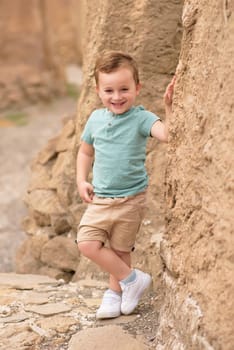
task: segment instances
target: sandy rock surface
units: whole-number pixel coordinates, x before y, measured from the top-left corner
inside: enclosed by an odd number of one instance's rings
[[[96,310],[100,303],[103,293],[107,286],[105,282],[86,279],[75,283],[71,282],[67,284],[62,280],[57,280],[41,275],[21,275],[13,273],[0,273],[0,349],[17,350],[33,349],[38,350],[95,350],[146,350],[155,347],[154,341],[155,327],[150,326],[153,320],[156,325],[157,313],[154,308],[157,298],[153,295],[148,294],[140,303],[134,314],[110,320],[96,320],[95,315]]]

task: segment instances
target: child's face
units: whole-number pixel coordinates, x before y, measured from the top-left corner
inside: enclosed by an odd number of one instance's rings
[[[97,88],[97,92],[104,106],[108,108],[112,112],[115,114],[122,114],[129,110],[134,104],[136,97],[139,93],[140,89],[140,84],[136,84],[132,72],[129,68],[121,67],[115,71],[108,73],[99,72],[99,80]]]

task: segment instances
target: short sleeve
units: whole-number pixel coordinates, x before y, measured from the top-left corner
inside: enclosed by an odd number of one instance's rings
[[[92,145],[94,141],[92,127],[93,123],[92,122],[94,114],[95,113],[92,113],[87,121],[84,129],[81,135],[81,140],[86,142],[87,143]]]
[[[156,121],[160,120],[160,118],[155,114],[151,112],[144,109],[144,108],[145,107],[139,106],[139,110],[140,116],[139,120],[140,126],[140,131],[142,135],[146,137],[150,136],[150,132],[153,125]]]

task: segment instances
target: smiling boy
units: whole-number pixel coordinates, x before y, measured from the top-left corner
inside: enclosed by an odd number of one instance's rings
[[[96,314],[97,318],[111,318],[132,313],[136,307],[143,293],[152,284],[150,275],[139,270],[131,268],[131,253],[134,249],[135,240],[144,215],[146,194],[148,183],[148,176],[145,168],[146,148],[146,143],[149,136],[157,138],[163,142],[167,142],[168,136],[167,122],[162,123],[156,115],[146,110],[141,106],[133,106],[140,91],[141,86],[136,62],[130,55],[116,51],[109,51],[102,54],[96,63],[95,70],[96,90],[105,108],[94,110],[87,122],[81,138],[81,143],[77,158],[77,185],[80,196],[88,205],[79,225],[77,239],[79,251],[110,274],[109,288],[104,294],[102,302]],[[164,97],[166,118],[172,113],[172,98],[175,79],[174,78],[167,88]],[[89,173],[93,166],[93,179],[92,184],[87,181]]]

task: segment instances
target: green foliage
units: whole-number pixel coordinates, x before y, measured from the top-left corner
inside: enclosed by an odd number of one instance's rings
[[[66,88],[66,92],[69,97],[76,99],[78,99],[80,92],[80,91],[79,87],[75,84],[71,83],[67,83]]]
[[[4,117],[5,119],[10,121],[19,126],[23,126],[27,124],[28,122],[28,115],[26,113],[20,112],[12,112],[10,113],[5,115]]]

